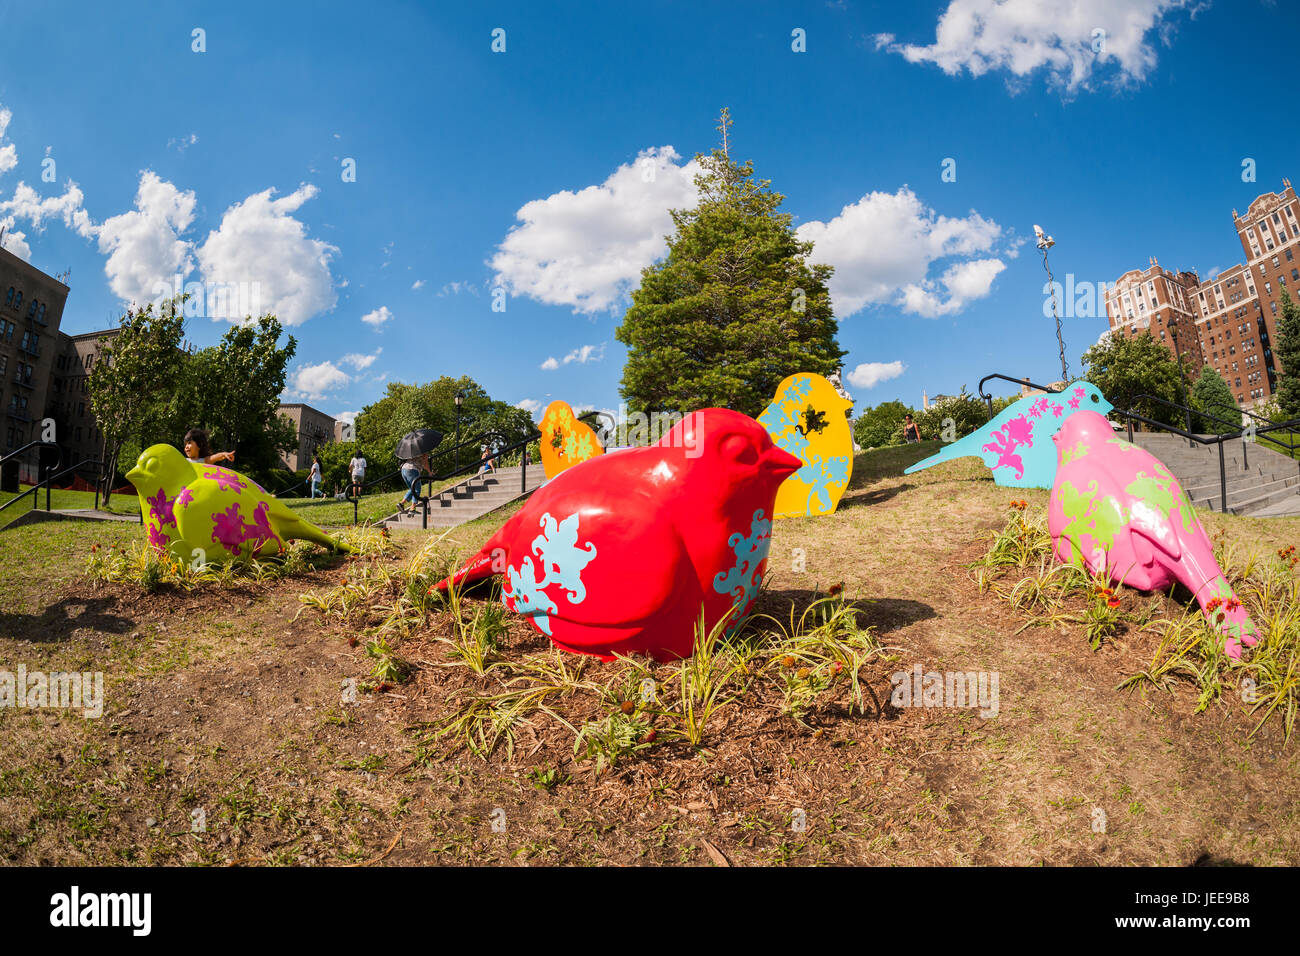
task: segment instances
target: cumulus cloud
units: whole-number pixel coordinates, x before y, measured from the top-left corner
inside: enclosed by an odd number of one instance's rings
[[[385,305],[378,308],[367,313],[361,317],[361,321],[376,328],[380,327],[390,320],[393,316],[390,310]]]
[[[349,375],[327,360],[317,365],[309,365],[301,367],[294,372],[290,381],[291,393],[303,398],[317,400],[325,398],[327,393],[347,385],[351,380]]]
[[[438,296],[457,295],[463,292],[477,296],[480,293],[478,287],[469,282],[454,281],[443,285],[438,292]]]
[[[925,45],[898,43],[893,34],[883,33],[875,35],[876,48],[899,54],[912,63],[932,63],[951,76],[966,71],[977,77],[989,72],[1004,71],[1018,83],[1039,69],[1045,71],[1050,85],[1071,92],[1090,88],[1103,69],[1117,85],[1134,85],[1144,80],[1157,63],[1156,51],[1146,38],[1155,29],[1166,44],[1173,29],[1172,13],[1188,8],[1194,16],[1198,8],[1196,0],[1036,0],[1032,3],[997,0],[951,0],[937,22],[935,42]]]
[[[193,222],[196,198],[192,190],[183,192],[151,171],[142,171],[135,201],[135,209],[107,219],[97,230],[99,251],[109,255],[104,268],[112,290],[122,301],[144,303],[170,294],[175,274],[187,275],[193,268],[192,245],[178,236]]]
[[[354,424],[359,411],[353,410],[336,413],[332,416],[337,421],[349,424]]]
[[[342,356],[341,363],[349,366],[358,371],[362,371],[370,367],[377,359],[382,352],[382,347],[372,354],[365,354],[353,353]]]
[[[894,193],[873,192],[845,208],[830,222],[810,221],[797,228],[798,239],[814,242],[813,259],[836,267],[829,286],[837,316],[844,319],[870,305],[892,305],[925,317],[951,314],[990,291],[992,279],[1006,266],[997,258],[968,259],[975,254],[992,252],[1002,234],[1002,227],[974,212],[963,218],[943,217],[924,205],[906,185]],[[937,282],[927,277],[934,262],[955,257],[967,259],[949,266]]]
[[[272,199],[275,190],[271,187],[227,208],[219,228],[211,232],[196,253],[204,281],[234,286],[244,282],[257,289],[260,308],[277,316],[287,326],[299,325],[314,315],[333,308],[337,301],[329,262],[339,249],[323,241],[307,238],[305,225],[290,215],[318,193],[316,186],[305,185],[281,199]],[[242,315],[215,316],[241,322]]]
[[[543,303],[570,306],[575,313],[593,314],[616,308],[628,290],[639,281],[641,271],[666,252],[664,236],[674,231],[669,209],[694,207],[697,195],[693,181],[698,166],[693,160],[678,166],[679,156],[671,145],[642,151],[634,162],[621,165],[603,182],[574,192],[566,190],[527,203],[515,214],[520,223],[511,229],[488,264],[496,271],[495,284]]]
[[[24,260],[30,260],[31,252],[29,244],[25,240],[27,235],[22,231],[14,228],[15,218],[11,216],[4,218],[0,218],[0,247]]]
[[[516,407],[520,408],[527,412],[534,417],[542,410],[543,406],[540,401],[526,398],[516,403]]]
[[[869,389],[881,383],[901,376],[907,367],[900,360],[886,363],[876,362],[861,363],[847,374],[847,379],[850,384],[860,388]]]
[[[3,143],[7,128],[12,119],[12,112],[5,108],[0,107],[0,174],[7,172],[17,165],[18,160],[15,143]]]
[[[559,361],[554,357],[549,357],[541,363],[539,367],[544,370],[554,370],[559,368]]]
[[[412,284],[411,289],[413,290],[417,290],[422,287],[427,283],[422,279],[418,279]]]

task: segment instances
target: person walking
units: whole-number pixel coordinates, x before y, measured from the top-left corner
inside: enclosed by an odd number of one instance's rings
[[[351,497],[360,497],[366,469],[368,463],[359,450],[354,457],[350,460],[349,466],[352,479],[351,492]]]
[[[314,499],[319,494],[323,497],[321,490],[321,485],[323,476],[322,471],[322,466],[318,455],[314,455],[310,473],[310,498]]]
[[[913,417],[910,413],[905,415],[904,433],[905,443],[916,443],[920,441],[919,429],[913,418]]]
[[[403,462],[400,472],[402,478],[408,489],[406,494],[398,503],[398,510],[400,514],[406,514],[406,504],[409,499],[412,505],[411,513],[414,514],[420,497],[422,474],[428,470],[428,454]]]

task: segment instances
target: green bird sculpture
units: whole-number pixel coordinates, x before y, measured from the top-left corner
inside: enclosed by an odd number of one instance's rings
[[[264,556],[283,552],[286,540],[304,539],[334,550],[349,550],[269,494],[255,482],[227,468],[189,461],[172,445],[156,444],[143,451],[125,478],[137,489],[149,543],[156,549],[188,562],[197,556],[203,563]]]

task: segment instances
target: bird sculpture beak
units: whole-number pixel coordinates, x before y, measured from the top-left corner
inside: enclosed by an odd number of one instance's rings
[[[764,455],[762,461],[762,467],[765,471],[779,475],[782,480],[801,468],[805,465],[802,460],[778,447],[773,445]]]
[[[137,465],[126,473],[125,477],[128,482],[135,484],[137,478],[142,477],[142,473]]]

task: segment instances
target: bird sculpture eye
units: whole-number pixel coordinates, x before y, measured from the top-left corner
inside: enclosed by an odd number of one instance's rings
[[[1095,393],[1091,395],[1091,400],[1094,404],[1099,402],[1099,396]]]
[[[727,438],[722,447],[725,457],[742,465],[752,465],[757,463],[758,457],[757,451],[753,447],[744,437],[734,435]]]

